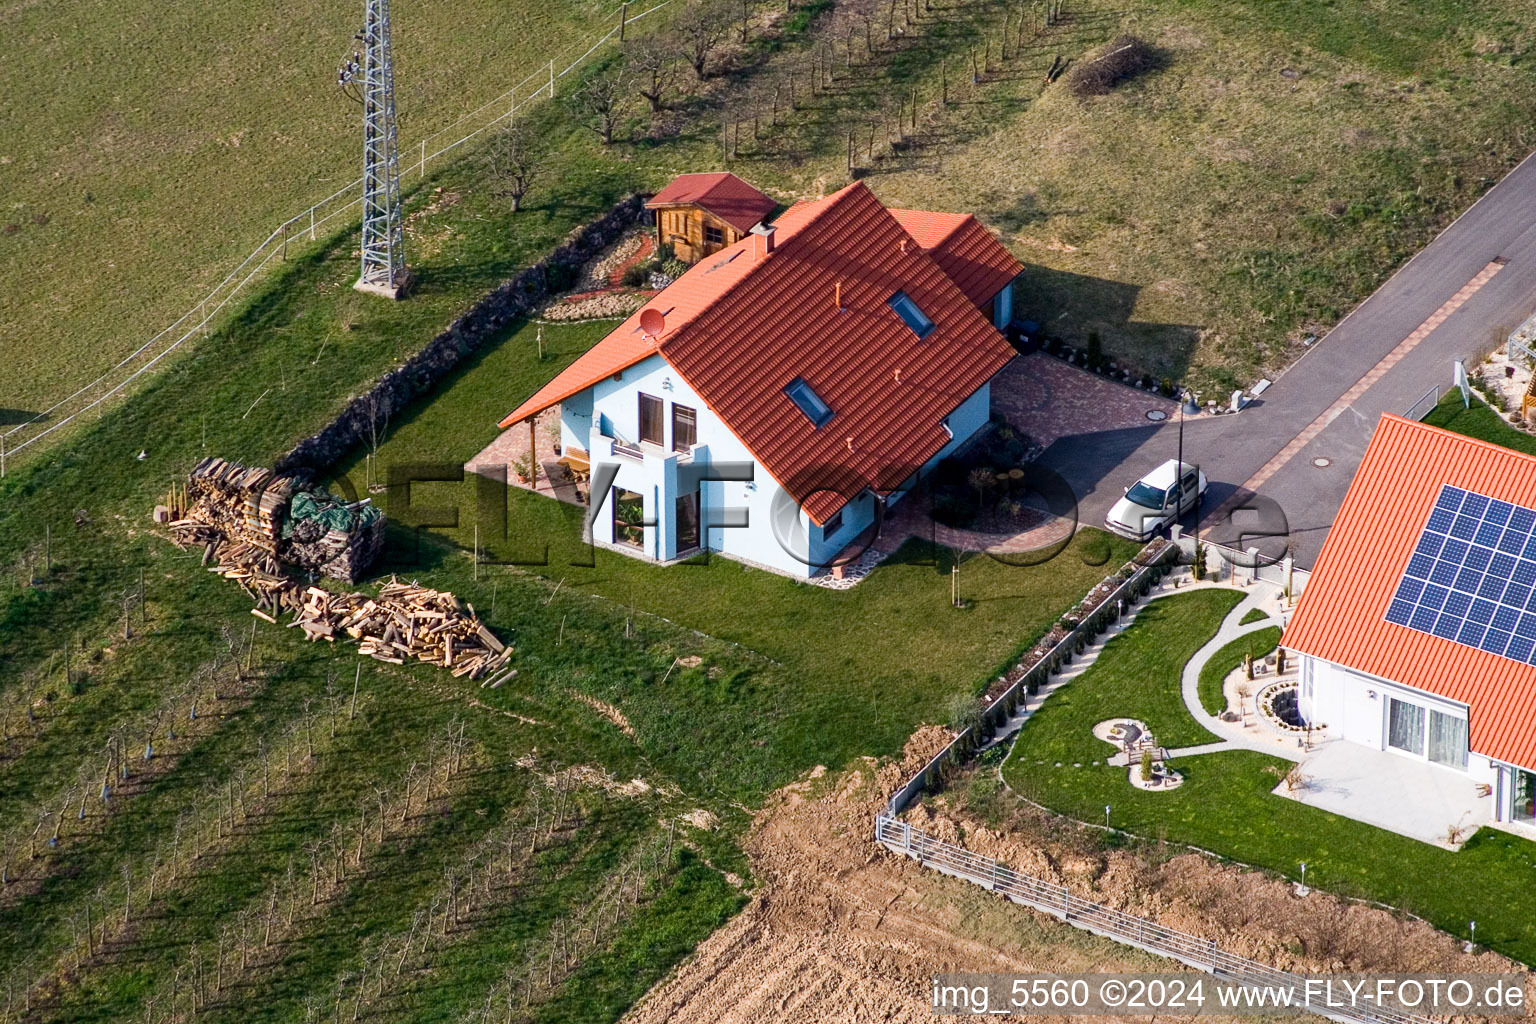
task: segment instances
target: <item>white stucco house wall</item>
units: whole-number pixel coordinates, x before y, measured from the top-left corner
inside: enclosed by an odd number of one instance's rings
[[[917,477],[977,434],[990,420],[990,379],[1015,353],[998,328],[1011,318],[1011,283],[1023,267],[971,216],[888,210],[860,183],[821,200],[793,207],[775,222],[694,267],[501,421],[507,429],[559,405],[561,452],[590,466],[589,520],[594,544],[664,564],[708,550],[801,578],[837,570],[839,556],[915,485]]]
[[[1305,720],[1335,738],[1394,755],[1383,766],[1401,758],[1461,777],[1475,792],[1488,822],[1536,839],[1536,458],[1396,416],[1384,416],[1366,453],[1281,643],[1299,655],[1299,706]]]

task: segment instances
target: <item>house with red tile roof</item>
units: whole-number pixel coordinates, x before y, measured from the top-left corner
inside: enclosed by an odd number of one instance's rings
[[[801,577],[817,575],[913,486],[919,474],[972,438],[990,420],[990,380],[1015,354],[992,320],[1021,265],[972,218],[890,211],[860,182],[823,199],[794,205],[776,220],[690,269],[500,421],[505,429],[559,405],[562,450],[591,465],[590,520],[593,542],[664,563],[707,549]],[[948,218],[922,224],[916,234],[907,227],[914,216]]]
[[[1281,643],[1300,655],[1299,702],[1303,718],[1329,735],[1459,776],[1486,798],[1475,801],[1484,819],[1536,834],[1536,457],[1389,414],[1377,428]]]
[[[763,221],[779,205],[773,199],[735,175],[727,172],[681,174],[646,203],[646,208],[654,212],[658,244],[671,246],[677,258],[687,263],[694,263],[744,238],[752,228]]]

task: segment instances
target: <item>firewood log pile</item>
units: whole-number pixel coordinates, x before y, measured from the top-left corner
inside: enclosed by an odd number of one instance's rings
[[[255,601],[252,616],[280,625],[279,615],[292,614],[288,627],[301,629],[310,641],[357,641],[361,654],[392,664],[404,664],[409,658],[449,669],[454,677],[477,679],[494,686],[517,674],[506,666],[513,653],[476,615],[473,608],[452,594],[391,578],[381,586],[378,598],[359,592],[338,593],[305,584],[289,575],[274,557],[252,544],[218,539],[205,542],[195,539],[183,547],[203,545],[207,570],[238,582]],[[173,531],[173,540],[194,537],[207,527],[196,525]]]
[[[483,680],[482,686],[498,686],[518,673],[506,665],[514,652],[477,618],[473,608],[452,595],[391,577],[374,597],[359,592],[337,593],[302,582],[284,566],[305,564],[289,556],[293,546],[335,544],[336,527],[325,523],[349,511],[333,499],[287,525],[290,537],[283,537],[294,482],[264,470],[253,470],[212,458],[199,464],[183,490],[174,487],[154,517],[168,526],[173,542],[184,549],[202,547],[202,566],[240,584],[255,602],[251,615],[277,625],[282,615],[291,614],[290,628],[301,628],[309,641],[356,641],[361,654],[396,665],[413,659],[449,669],[455,677]],[[375,512],[355,539],[340,541],[349,566],[372,560],[367,548],[382,545],[382,517]],[[281,495],[281,501],[267,502],[266,495]]]
[[[290,565],[353,583],[364,577],[381,556],[385,539],[385,516],[366,500],[347,504],[322,490],[309,489],[293,478],[211,457],[197,463],[183,488],[173,486],[163,504],[155,509],[155,521],[167,524],[182,541],[206,544],[219,537],[251,545]]]
[[[191,471],[184,493],[186,501],[179,518],[195,520],[221,530],[232,539],[252,545],[277,556],[281,530],[295,486],[294,479],[260,468],[249,468],[217,458],[207,457]]]

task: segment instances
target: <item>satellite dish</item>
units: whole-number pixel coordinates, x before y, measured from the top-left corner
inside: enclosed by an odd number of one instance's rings
[[[640,326],[643,333],[653,340],[665,330],[665,315],[659,310],[655,308],[645,308],[640,315]]]

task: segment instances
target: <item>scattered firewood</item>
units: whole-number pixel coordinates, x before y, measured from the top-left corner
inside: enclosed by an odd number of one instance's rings
[[[390,664],[404,664],[409,658],[447,668],[457,678],[496,678],[496,685],[516,675],[505,668],[513,653],[456,595],[391,578],[381,586],[377,598],[358,592],[338,593],[304,583],[286,571],[264,533],[245,527],[233,538],[205,519],[226,514],[230,506],[216,486],[200,490],[189,485],[192,508],[171,506],[174,518],[169,524],[172,540],[183,548],[202,548],[202,565],[239,584],[256,603],[251,615],[276,624],[280,614],[292,613],[288,627],[301,629],[310,641],[356,640],[359,653]]]

